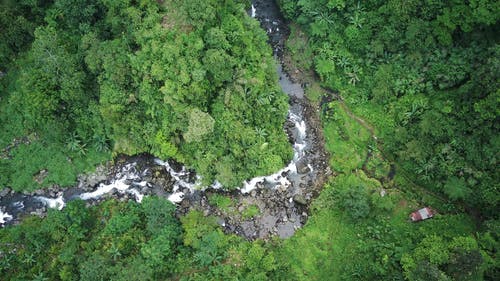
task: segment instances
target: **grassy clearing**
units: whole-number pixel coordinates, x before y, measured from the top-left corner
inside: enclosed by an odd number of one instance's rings
[[[350,250],[356,242],[351,238],[355,235],[350,227],[338,220],[340,213],[332,210],[324,210],[314,214],[308,222],[305,228],[299,231],[290,239],[284,242],[284,246],[280,251],[280,258],[287,261],[294,276],[300,280],[340,280],[341,271],[344,261],[348,259],[353,254]]]
[[[361,168],[367,156],[367,147],[370,140],[370,132],[359,124],[352,121],[339,104],[335,102],[327,103],[326,113],[324,117],[324,133],[326,141],[326,147],[331,154],[330,165],[335,171],[342,172],[346,172]]]

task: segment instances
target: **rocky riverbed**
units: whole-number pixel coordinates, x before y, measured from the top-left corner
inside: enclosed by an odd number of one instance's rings
[[[328,156],[325,150],[318,109],[309,103],[300,84],[293,82],[283,70],[281,60],[284,48],[284,42],[288,35],[288,29],[274,1],[252,1],[252,7],[248,14],[259,20],[263,29],[267,31],[277,62],[277,71],[282,88],[290,97],[290,111],[284,128],[294,149],[294,158],[289,165],[271,175],[264,175],[244,182],[239,190],[223,191],[217,181],[207,188],[198,184],[200,177],[194,172],[173,161],[163,161],[146,154],[131,156],[118,156],[113,163],[97,167],[96,172],[78,177],[78,184],[69,188],[54,187],[27,193],[19,193],[6,189],[0,190],[0,225],[15,224],[24,216],[31,215],[45,216],[48,208],[62,209],[68,201],[78,199],[86,200],[89,206],[111,198],[118,200],[133,200],[141,202],[144,196],[155,195],[166,198],[178,205],[177,214],[181,216],[191,210],[200,210],[207,216],[215,216],[226,232],[241,235],[249,239],[266,238],[275,235],[285,238],[290,236],[307,221],[309,205],[319,192],[330,172],[328,164]],[[224,205],[213,198],[226,198]]]

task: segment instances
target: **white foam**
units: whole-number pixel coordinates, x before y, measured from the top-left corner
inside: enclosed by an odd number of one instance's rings
[[[223,187],[221,183],[219,181],[215,180],[214,182],[210,187],[213,189],[217,190],[222,188]]]
[[[24,202],[22,201],[19,201],[15,202],[11,205],[14,205],[12,206],[18,209],[23,209],[24,207]]]
[[[146,181],[142,181],[138,183],[133,183],[136,185],[143,187],[147,186],[148,182]]]
[[[13,219],[13,217],[6,212],[4,214],[4,212],[0,210],[0,224],[4,224],[9,221]]]
[[[144,195],[140,193],[137,189],[131,189],[127,191],[129,193],[135,196],[136,200],[136,202],[141,203],[144,197]]]
[[[185,194],[182,192],[175,192],[168,196],[168,200],[175,204],[175,203],[179,203],[182,202],[183,199]]]
[[[263,184],[267,182],[275,185],[275,187],[280,186],[288,187],[292,184],[283,174],[292,173],[296,173],[297,171],[295,162],[291,161],[288,166],[271,175],[265,176],[256,177],[248,181],[243,181],[243,187],[239,190],[244,194],[248,193],[257,188],[257,184]]]
[[[243,188],[240,188],[240,191],[245,194],[250,192],[256,188],[258,183],[263,183],[265,179],[266,178],[262,176],[260,177],[256,177],[252,179],[249,181],[244,181],[243,184]]]
[[[131,186],[129,185],[124,182],[128,179],[124,178],[115,181],[110,184],[106,185],[102,183],[99,186],[95,191],[81,194],[80,197],[83,200],[95,199],[100,197],[104,195],[105,194],[110,193],[114,188],[118,191],[123,193],[125,191]]]
[[[311,164],[307,164],[308,169],[309,167],[310,172],[313,172],[314,170]]]
[[[298,161],[303,155],[304,157],[304,150],[306,146],[306,144],[300,143],[295,143],[294,146],[294,155],[293,159],[294,161]]]
[[[143,187],[147,186],[147,181],[142,181],[138,182],[133,180],[140,180],[140,177],[135,169],[136,163],[131,163],[124,166],[121,171],[116,174],[116,176],[118,179],[109,184],[105,184],[101,183],[98,188],[94,191],[81,194],[78,196],[83,200],[96,199],[115,190],[121,193],[128,193],[134,195],[137,202],[141,202],[144,196],[136,189],[130,187],[134,186],[138,186]],[[132,180],[132,184],[128,184],[127,182]]]
[[[306,125],[304,120],[299,116],[291,112],[289,112],[289,117],[295,124],[295,126],[298,132],[298,140],[296,140],[296,142],[301,143],[303,143],[306,137]]]
[[[256,9],[252,3],[251,8],[251,17],[254,18],[256,17]]]
[[[306,136],[306,125],[304,120],[299,121],[301,122],[296,123],[296,128],[298,129],[299,133],[299,139],[304,140]]]
[[[201,186],[201,177],[198,175],[196,175],[196,181],[195,183],[191,183],[184,179],[185,178],[189,179],[189,170],[188,172],[184,166],[183,166],[180,172],[176,172],[170,165],[167,161],[163,161],[159,159],[154,159],[155,163],[161,166],[164,166],[167,171],[175,180],[174,188],[173,191],[175,192],[181,188],[179,187],[183,187],[189,189],[190,192],[192,192],[197,188]]]
[[[66,204],[65,203],[62,195],[58,196],[60,197],[55,198],[51,198],[40,196],[36,196],[35,199],[40,201],[41,202],[46,206],[49,208],[61,210],[65,207]]]

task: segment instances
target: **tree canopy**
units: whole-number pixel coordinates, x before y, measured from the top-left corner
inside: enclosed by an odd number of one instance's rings
[[[218,179],[227,189],[239,186],[244,179],[277,171],[291,159],[291,151],[283,126],[288,109],[287,97],[279,87],[270,48],[266,43],[266,35],[256,21],[246,16],[243,4],[238,1],[225,1],[223,6],[215,1],[83,1],[57,0],[53,1],[2,2],[3,19],[9,32],[2,34],[0,70],[8,74],[0,80],[3,86],[0,100],[2,131],[0,146],[6,147],[20,139],[32,138],[20,145],[10,147],[8,155],[0,160],[1,184],[18,190],[35,188],[39,184],[29,179],[38,171],[46,169],[49,175],[40,185],[58,184],[67,185],[76,179],[75,175],[114,155],[147,152],[161,158],[173,158],[196,170],[207,185]],[[63,182],[54,179],[66,165],[46,166],[43,159],[46,155],[33,148],[38,144],[52,147],[51,152],[66,158],[71,170]],[[16,165],[32,166],[22,177],[22,185],[12,175]],[[26,159],[23,150],[31,150],[32,157]],[[9,26],[16,21],[20,22],[16,28]],[[34,158],[40,161],[28,164]],[[269,102],[257,103],[264,99]]]

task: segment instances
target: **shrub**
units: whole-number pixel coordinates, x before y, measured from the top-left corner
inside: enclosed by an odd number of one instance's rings
[[[353,187],[341,192],[340,197],[340,202],[341,206],[344,210],[348,212],[349,217],[355,220],[366,218],[370,212],[370,208],[369,199],[366,191],[364,187],[360,186],[355,186]]]

